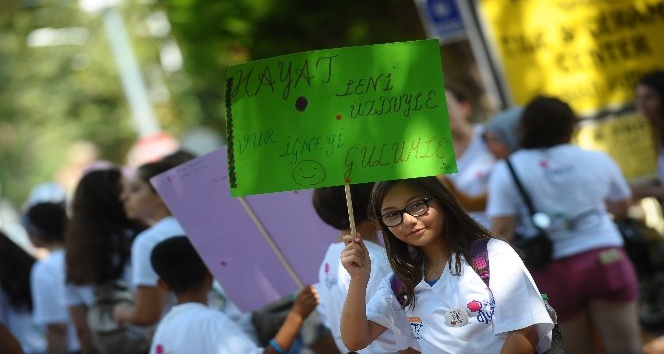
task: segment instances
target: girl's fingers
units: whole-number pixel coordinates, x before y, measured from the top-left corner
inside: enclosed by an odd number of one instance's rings
[[[341,259],[343,264],[355,264],[359,266],[362,266],[365,262],[364,257],[352,252],[347,252],[349,253],[343,253]]]
[[[347,245],[351,243],[352,242],[360,243],[362,241],[361,236],[359,233],[354,234],[356,235],[344,235],[343,238],[344,244]]]

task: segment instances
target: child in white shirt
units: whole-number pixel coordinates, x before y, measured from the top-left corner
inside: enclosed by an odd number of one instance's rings
[[[224,313],[211,309],[207,306],[209,293],[214,279],[208,269],[186,236],[176,236],[161,242],[154,249],[151,255],[151,264],[159,277],[158,286],[162,289],[173,292],[177,298],[177,303],[161,321],[153,338],[150,354],[200,353],[219,354],[252,353],[284,354],[290,348],[304,320],[314,310],[318,303],[316,291],[312,286],[305,287],[297,296],[293,308],[279,331],[265,349],[259,347],[232,321]]]

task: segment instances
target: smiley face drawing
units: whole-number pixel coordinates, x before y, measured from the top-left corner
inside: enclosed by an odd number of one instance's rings
[[[305,186],[311,186],[316,185],[324,181],[326,177],[326,172],[322,165],[316,161],[310,160],[303,160],[295,166],[292,173],[294,182],[300,185]]]

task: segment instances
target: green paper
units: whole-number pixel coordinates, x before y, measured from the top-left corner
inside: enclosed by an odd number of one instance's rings
[[[238,196],[444,174],[456,172],[456,164],[448,118],[439,45],[437,40],[417,41],[321,50],[282,56],[230,66],[227,75],[227,130],[229,173],[232,196]]]

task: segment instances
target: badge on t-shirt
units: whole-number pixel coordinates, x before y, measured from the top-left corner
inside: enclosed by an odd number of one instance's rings
[[[449,310],[445,315],[445,325],[453,327],[461,327],[467,324],[469,320],[468,313],[464,309],[456,307]]]
[[[420,332],[423,326],[421,318],[417,317],[408,317],[408,319],[410,323],[412,332],[416,339],[422,339]]]

